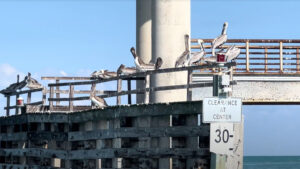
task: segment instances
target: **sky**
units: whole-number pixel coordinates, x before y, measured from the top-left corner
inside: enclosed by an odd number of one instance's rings
[[[56,0],[0,0],[0,89],[5,88],[10,82],[15,82],[17,73],[23,76],[29,72],[39,81],[41,76],[89,76],[92,71],[102,69],[116,70],[121,63],[128,65],[134,65],[129,49],[131,46],[135,46],[135,0]],[[247,0],[240,1],[234,0],[230,1],[206,0],[191,0],[191,38],[213,38],[219,35],[224,21],[229,21],[228,38],[283,39],[300,39],[300,23],[298,22],[300,14],[298,9],[300,5],[299,1]],[[245,155],[300,155],[300,136],[297,130],[300,126],[298,121],[300,117],[299,106],[244,106],[243,111],[245,118]],[[5,100],[0,96],[0,115],[4,115]]]

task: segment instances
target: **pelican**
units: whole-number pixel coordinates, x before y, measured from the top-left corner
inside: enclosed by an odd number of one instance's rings
[[[27,82],[26,86],[30,89],[32,90],[33,89],[39,89],[44,87],[39,83],[38,82],[38,81],[31,77],[31,73],[28,73],[28,77],[26,82]]]
[[[95,108],[103,108],[108,106],[108,105],[104,99],[95,95],[92,95],[90,98],[92,103],[97,107]]]
[[[127,75],[129,75],[137,72],[136,68],[134,67],[125,67],[125,65],[121,64],[118,69],[117,73],[120,75],[122,74]]]
[[[17,75],[17,82],[15,83],[13,83],[6,88],[0,91],[1,94],[9,94],[16,91],[19,84],[19,75]]]
[[[204,41],[200,39],[199,38],[198,43],[200,46],[200,52],[197,52],[193,54],[192,55],[190,58],[188,64],[189,62],[189,66],[190,66],[197,63],[201,61],[204,56],[206,55],[203,44],[204,42]]]
[[[110,72],[107,70],[99,70],[101,71],[97,71],[93,72],[91,76],[93,77],[91,78],[95,78],[108,79],[114,77],[118,76],[117,75],[117,72]]]
[[[188,56],[190,52],[189,47],[189,35],[186,34],[185,37],[185,51],[180,55],[176,61],[175,66],[176,67],[183,67],[188,66]]]
[[[234,44],[233,46],[229,47],[226,52],[225,55],[226,58],[225,58],[227,62],[229,62],[235,59],[239,56],[240,52],[240,49],[236,47],[235,46]]]
[[[217,56],[211,56],[204,58],[204,62],[205,62],[209,64],[216,63],[217,61]]]
[[[138,71],[143,71],[154,70],[158,69],[162,66],[162,62],[163,63],[161,58],[160,57],[156,59],[156,63],[155,64],[151,63],[147,64],[143,62],[141,58],[137,55],[135,50],[133,46],[130,50],[134,58],[135,64]]]
[[[227,40],[227,32],[228,22],[225,22],[223,26],[222,34],[215,39],[213,41],[211,45],[212,47],[212,55],[215,56],[215,48],[222,46]]]

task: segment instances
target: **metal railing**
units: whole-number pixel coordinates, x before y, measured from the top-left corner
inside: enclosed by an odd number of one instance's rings
[[[284,39],[230,39],[220,48],[227,48],[231,45],[235,45],[241,49],[241,54],[236,60],[237,65],[234,69],[234,73],[249,73],[256,74],[254,73],[275,74],[273,73],[280,74],[300,73],[300,58],[299,54],[300,44],[300,39],[294,39],[290,40]],[[214,39],[204,39],[204,47],[208,56],[211,54],[211,43]],[[195,43],[198,39],[192,39],[192,44],[191,48],[195,51],[201,47]]]

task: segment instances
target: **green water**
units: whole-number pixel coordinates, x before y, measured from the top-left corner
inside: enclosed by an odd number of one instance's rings
[[[300,169],[300,156],[247,156],[245,157],[244,158],[244,169]]]

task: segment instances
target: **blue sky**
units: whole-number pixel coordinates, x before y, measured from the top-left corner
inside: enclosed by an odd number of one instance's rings
[[[135,0],[64,0],[60,1],[32,0],[25,1],[15,0],[0,0],[0,89],[15,80],[16,74],[25,74],[30,71],[35,77],[50,75],[61,76],[65,75],[76,76],[88,76],[93,70],[106,69],[115,70],[120,64],[133,65],[132,57],[128,49],[135,44]],[[228,36],[231,38],[300,39],[300,23],[298,22],[300,14],[298,10],[300,2],[296,1],[274,1],[270,0],[262,1],[240,1],[192,0],[191,30],[193,38],[213,38],[219,34],[224,20],[229,22]],[[245,122],[245,155],[300,155],[300,136],[297,130],[300,126],[297,121],[300,117],[299,106],[244,106]],[[0,111],[3,116],[4,102],[1,95],[0,100]]]

